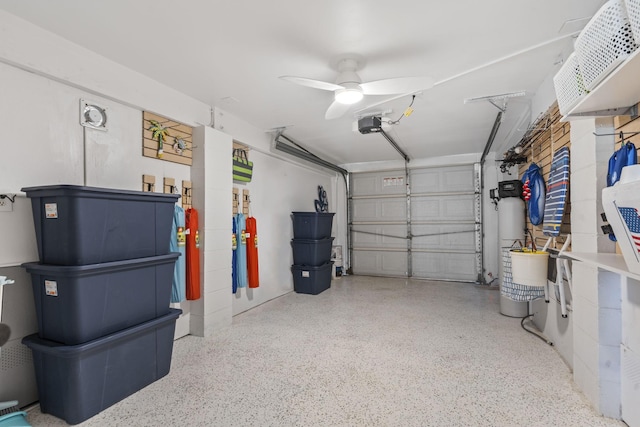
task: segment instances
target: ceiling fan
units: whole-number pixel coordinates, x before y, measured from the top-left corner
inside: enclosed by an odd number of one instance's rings
[[[405,77],[385,79],[363,83],[356,72],[360,67],[361,61],[353,57],[340,58],[337,64],[338,76],[334,83],[294,76],[280,76],[281,79],[303,86],[334,92],[334,100],[325,113],[325,119],[329,120],[338,118],[345,114],[352,106],[362,100],[365,95],[393,95],[411,93],[431,88],[434,84],[434,80],[429,77]]]

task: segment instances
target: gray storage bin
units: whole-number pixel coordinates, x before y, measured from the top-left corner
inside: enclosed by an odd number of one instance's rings
[[[169,250],[170,234],[175,202],[179,199],[179,195],[153,193],[68,185],[54,185],[50,186],[30,187],[22,189],[31,200],[39,257],[41,263],[55,265],[83,265],[168,254]]]
[[[291,269],[292,271],[294,282],[294,291],[297,293],[316,295],[330,288],[332,278],[331,271],[333,262],[328,262],[321,266],[308,266],[292,265]]]
[[[39,395],[41,411],[58,417],[70,424],[77,424],[91,417],[168,374],[170,369],[176,318],[181,314],[181,310],[171,309],[169,313],[159,318],[83,344],[74,346],[66,346],[39,338],[36,334],[25,337],[22,342],[32,350]]]
[[[302,212],[292,212],[294,239],[322,239],[331,237],[332,229],[332,225],[334,213]]]
[[[331,260],[331,253],[333,238],[326,238],[317,240],[309,239],[293,239],[291,243],[293,251],[293,260],[295,265],[320,266]]]
[[[55,266],[36,263],[27,263],[22,265],[31,275],[40,338],[71,345],[86,342],[166,314],[169,310],[174,265],[180,253],[170,253],[159,256],[83,266]]]

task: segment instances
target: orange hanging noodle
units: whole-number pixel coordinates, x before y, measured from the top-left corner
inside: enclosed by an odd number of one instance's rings
[[[185,227],[188,231],[186,238],[186,296],[187,300],[198,300],[200,297],[200,262],[199,249],[198,214],[195,208],[190,208],[185,211]]]
[[[246,220],[247,243],[246,248],[247,260],[248,282],[249,288],[255,288],[259,287],[258,249],[257,222],[254,217],[248,217]]]

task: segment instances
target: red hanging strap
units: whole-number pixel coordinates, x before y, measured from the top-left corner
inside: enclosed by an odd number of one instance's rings
[[[196,209],[190,208],[185,211],[185,226],[188,231],[186,238],[186,296],[187,300],[198,300],[201,294],[200,289],[200,264],[199,247],[198,214]]]
[[[256,219],[250,216],[246,221],[246,230],[249,235],[246,246],[247,256],[248,284],[249,288],[255,288],[259,287],[259,278],[258,255],[258,246],[257,223]]]

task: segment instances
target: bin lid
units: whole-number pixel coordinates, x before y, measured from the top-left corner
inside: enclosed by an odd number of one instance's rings
[[[292,271],[298,271],[302,270],[307,271],[317,271],[322,270],[328,268],[330,268],[333,263],[333,260],[319,266],[310,266],[293,264],[291,267]]]
[[[326,244],[332,242],[334,239],[334,237],[326,237],[328,238],[318,239],[295,239],[295,238],[291,240],[291,244]]]
[[[68,345],[40,338],[37,333],[27,336],[22,339],[22,343],[31,349],[42,353],[49,354],[59,357],[73,358],[81,355],[86,356],[87,352],[99,351],[112,344],[138,335],[176,320],[183,311],[179,309],[170,308],[168,314],[134,326],[93,340],[88,342],[76,345]]]
[[[169,194],[107,188],[72,185],[51,185],[47,186],[43,186],[25,187],[21,189],[29,197],[58,197],[62,196],[116,199],[132,199],[146,201],[152,201],[169,202],[174,203],[180,198],[180,194]]]
[[[331,216],[335,215],[335,213],[325,212],[299,212],[295,211],[291,213],[295,216]]]
[[[156,265],[175,262],[181,254],[178,252],[172,252],[168,254],[142,258],[138,258],[116,261],[102,263],[82,265],[73,265],[69,266],[63,265],[52,265],[35,262],[23,263],[21,266],[26,269],[28,273],[47,274],[54,274],[69,276],[91,275],[103,272],[109,272],[132,269],[135,269],[149,265]]]

